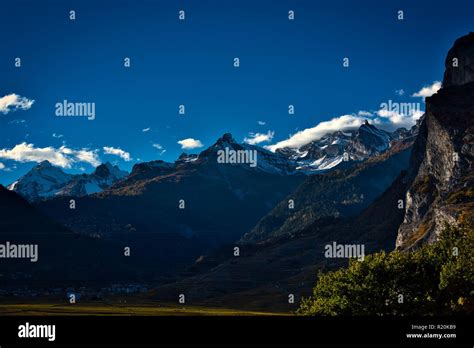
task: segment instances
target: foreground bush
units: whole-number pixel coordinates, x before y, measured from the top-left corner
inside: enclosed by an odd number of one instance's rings
[[[365,257],[364,261],[351,260],[347,268],[319,275],[312,296],[302,300],[298,313],[304,315],[438,315],[458,313],[474,313],[474,229],[472,223],[463,223],[459,226],[446,226],[440,237],[439,241],[431,245],[426,245],[413,252],[401,252],[395,251],[390,253],[380,252]]]

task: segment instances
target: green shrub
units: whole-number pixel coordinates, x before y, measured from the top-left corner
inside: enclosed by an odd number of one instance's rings
[[[364,261],[351,260],[348,267],[319,275],[311,297],[302,300],[298,313],[302,315],[439,315],[455,313],[474,313],[474,229],[472,223],[463,223],[458,227],[446,226],[440,236],[439,241],[431,245],[425,245],[413,252],[402,252],[396,251],[389,253],[381,252],[366,256]]]

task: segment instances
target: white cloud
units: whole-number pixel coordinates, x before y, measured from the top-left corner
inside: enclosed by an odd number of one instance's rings
[[[436,93],[442,86],[441,82],[440,81],[436,81],[432,84],[427,86],[425,86],[422,88],[417,92],[413,94],[412,93],[412,97],[420,97],[424,98],[429,97]]]
[[[96,151],[85,149],[76,150],[65,147],[67,146],[62,146],[59,148],[50,147],[40,148],[34,146],[34,144],[28,144],[25,142],[17,145],[11,149],[0,149],[0,158],[8,159],[20,162],[36,162],[38,163],[47,160],[57,166],[64,168],[71,168],[72,164],[78,162],[85,162],[97,167],[100,163],[100,161]]]
[[[407,114],[403,114],[392,110],[381,109],[376,113],[384,120],[375,120],[380,124],[385,125],[385,129],[389,130],[393,130],[402,127],[409,128],[415,124],[418,119],[422,116],[424,112],[420,110],[416,110],[416,109],[411,112]]]
[[[58,139],[63,137],[63,135],[62,134],[58,134],[54,133],[51,135],[55,138],[59,138]]]
[[[244,142],[251,145],[255,145],[264,142],[271,142],[273,138],[274,134],[274,131],[269,131],[265,134],[266,133],[249,133],[249,137],[244,137]]]
[[[266,122],[264,121],[258,121],[258,124],[264,126],[262,125],[266,125]]]
[[[0,170],[1,170],[5,169],[5,165],[4,164],[0,162]]]
[[[142,132],[147,132],[151,130],[151,128],[150,127],[142,129]]]
[[[339,130],[343,131],[357,128],[361,126],[366,118],[356,115],[343,115],[320,123],[314,127],[305,129],[294,134],[287,139],[266,147],[271,151],[276,151],[277,149],[286,147],[293,148],[298,148],[320,138],[326,134],[338,131]]]
[[[197,140],[192,138],[189,138],[178,141],[177,143],[181,145],[182,149],[191,149],[203,147],[203,145],[200,140]]]
[[[397,89],[399,90],[395,90],[395,94],[400,95],[398,96],[403,96],[405,93],[404,89]]]
[[[166,149],[163,149],[162,145],[158,144],[159,143],[156,143],[152,144],[153,147],[159,150],[161,150],[160,152],[160,156],[164,154],[166,151]]]
[[[10,112],[18,110],[26,110],[30,109],[34,101],[16,94],[10,94],[0,98],[0,112],[4,114],[8,114]]]
[[[131,158],[130,153],[127,152],[119,148],[109,147],[103,147],[104,153],[106,154],[119,156],[121,158],[126,161],[131,161]]]
[[[100,161],[98,160],[97,151],[92,151],[85,149],[81,149],[83,150],[74,151],[73,154],[77,160],[77,161],[89,163],[94,166],[96,166],[100,165]],[[64,148],[64,147],[65,146],[61,147]]]

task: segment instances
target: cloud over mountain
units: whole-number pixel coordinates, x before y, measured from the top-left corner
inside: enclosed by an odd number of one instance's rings
[[[429,97],[436,93],[442,86],[442,84],[440,81],[436,81],[431,84],[432,85],[425,86],[422,88],[417,92],[413,94],[412,93],[412,97],[419,97],[424,98]]]
[[[305,129],[294,134],[287,139],[266,147],[271,151],[276,151],[277,149],[286,147],[293,148],[298,148],[311,142],[311,141],[319,139],[326,134],[338,131],[338,130],[343,131],[360,127],[364,122],[364,117],[356,115],[343,115],[320,123],[314,127]]]
[[[423,115],[423,111],[419,110],[405,114],[399,111],[380,109],[374,113],[366,111],[360,111],[356,114],[341,115],[330,120],[321,122],[316,126],[299,131],[288,138],[273,145],[266,146],[267,149],[273,152],[280,148],[299,148],[313,141],[318,140],[325,135],[329,133],[333,133],[337,131],[347,131],[356,129],[362,125],[367,120],[376,125],[384,129],[391,131],[402,127],[409,128],[415,124],[417,119]]]
[[[256,145],[263,142],[268,142],[272,141],[275,132],[273,131],[269,131],[266,133],[249,133],[249,136],[244,138],[244,142],[251,145]]]
[[[391,131],[401,127],[408,128],[414,125],[424,112],[419,107],[418,103],[397,103],[390,100],[389,103],[383,103],[379,105],[379,110],[371,112],[361,110],[356,113],[339,116],[327,121],[320,122],[316,126],[299,131],[288,138],[273,145],[266,146],[267,149],[273,152],[280,148],[299,148],[315,140],[319,139],[326,134],[338,131],[344,131],[356,129],[368,119],[372,123],[384,129]],[[431,85],[425,86],[411,96],[413,97],[429,97],[438,91],[441,87],[441,82],[435,80]],[[387,108],[382,105],[389,104],[396,108]],[[400,90],[396,93],[401,96],[405,93],[398,93]]]
[[[35,162],[39,163],[46,160],[55,165],[64,168],[71,168],[72,164],[79,162],[84,162],[96,166],[101,165],[96,151],[83,148],[84,149],[75,150],[62,145],[60,148],[55,148],[51,146],[42,148],[23,142],[10,149],[0,149],[0,158],[12,160],[19,162]]]
[[[195,139],[191,138],[187,138],[179,141],[177,143],[181,145],[182,149],[190,149],[199,148],[204,146],[200,140]]]
[[[119,148],[109,147],[103,147],[104,153],[110,155],[114,155],[118,156],[127,162],[132,160],[130,153],[123,150]]]

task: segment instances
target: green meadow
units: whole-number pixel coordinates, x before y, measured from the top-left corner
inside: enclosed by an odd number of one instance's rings
[[[0,304],[0,315],[9,316],[61,316],[65,315],[78,316],[179,316],[260,316],[283,315],[291,315],[291,313],[278,313],[240,310],[223,308],[215,308],[196,306],[182,306],[164,305],[106,304],[87,303],[75,304],[64,304],[26,303],[24,304]]]

